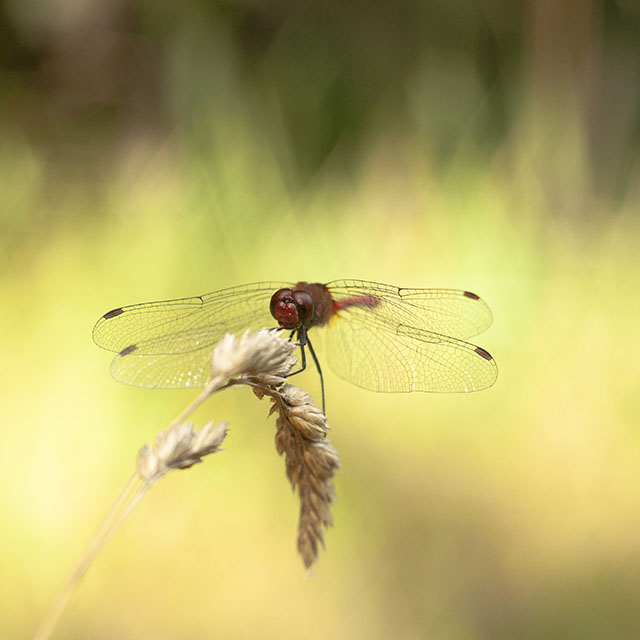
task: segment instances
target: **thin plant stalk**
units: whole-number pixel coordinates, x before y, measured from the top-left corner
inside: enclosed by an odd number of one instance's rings
[[[84,553],[70,573],[52,602],[51,606],[33,637],[33,640],[42,640],[49,637],[58,620],[76,588],[97,555],[111,535],[116,517],[131,494],[135,485],[139,480],[138,473],[134,472],[127,481],[113,505],[105,517],[94,537],[87,547]]]
[[[93,538],[56,595],[48,612],[33,636],[33,640],[42,640],[48,638],[73,594],[89,568],[97,556],[130,514],[154,482],[146,481],[142,482],[139,474],[136,470],[131,475],[123,487]],[[205,388],[169,425],[167,431],[181,423],[215,392],[221,389],[220,378],[210,381]]]
[[[267,394],[273,402],[271,412],[278,412],[276,442],[277,452],[286,456],[287,475],[293,487],[298,490],[301,504],[298,547],[307,568],[317,559],[318,543],[324,544],[322,529],[331,525],[330,505],[334,497],[332,478],[338,466],[337,454],[326,438],[328,427],[324,414],[314,406],[310,396],[295,387],[284,383],[296,360],[292,353],[297,346],[276,332],[263,330],[252,334],[246,331],[239,339],[227,334],[214,349],[211,366],[211,378],[203,390],[156,438],[154,446],[144,445],[138,453],[137,468],[127,481],[92,540],[62,586],[32,640],[47,640],[74,592],[97,556],[139,503],[151,486],[171,470],[188,468],[202,461],[203,457],[218,450],[227,433],[226,422],[215,426],[210,422],[196,432],[185,420],[214,393],[238,384],[249,384],[259,398]]]

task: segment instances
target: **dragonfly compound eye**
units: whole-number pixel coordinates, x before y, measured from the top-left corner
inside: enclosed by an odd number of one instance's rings
[[[307,327],[309,326],[313,319],[314,313],[314,305],[310,294],[305,291],[293,291],[293,298],[297,307],[298,318],[301,325]]]
[[[298,308],[291,289],[284,288],[277,291],[272,297],[270,303],[270,310],[272,315],[284,329],[294,329],[298,327],[300,322],[298,314]]]

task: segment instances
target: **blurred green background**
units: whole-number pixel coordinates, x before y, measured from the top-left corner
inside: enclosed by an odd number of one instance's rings
[[[6,0],[0,3],[0,338],[2,397],[0,413],[0,636],[28,637],[130,472],[139,446],[151,440],[194,396],[189,391],[151,391],[117,385],[108,375],[110,357],[91,343],[91,327],[103,312],[124,304],[192,295],[258,280],[359,278],[412,287],[456,287],[479,292],[495,312],[493,327],[474,340],[495,355],[501,374],[492,390],[470,395],[387,395],[365,392],[326,372],[331,439],[341,455],[334,526],[310,578],[295,551],[297,508],[273,445],[274,420],[246,388],[229,391],[202,407],[196,420],[230,421],[226,451],[155,486],[87,574],[53,636],[60,638],[640,638],[640,398],[638,211],[640,203],[640,6],[634,0],[365,2],[271,2]],[[296,381],[318,397],[318,380],[313,370]]]

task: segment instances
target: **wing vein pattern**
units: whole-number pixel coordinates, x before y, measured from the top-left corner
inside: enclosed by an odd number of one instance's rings
[[[131,305],[105,314],[94,327],[93,338],[100,347],[118,353],[112,362],[111,373],[116,380],[137,386],[157,388],[201,387],[207,382],[212,348],[226,332],[239,333],[247,329],[258,329],[277,325],[269,312],[269,300],[277,289],[292,284],[273,282],[261,282],[235,287],[196,297]]]
[[[491,324],[492,316],[488,306],[476,295],[466,291],[449,289],[409,289],[358,280],[343,280],[329,283],[328,287],[335,300],[357,302],[339,310],[326,332],[327,357],[330,366],[338,375],[361,387],[377,391],[398,392],[422,391],[441,392],[455,392],[480,390],[492,385],[497,377],[497,367],[494,360],[482,356],[474,345],[462,339],[481,333]]]

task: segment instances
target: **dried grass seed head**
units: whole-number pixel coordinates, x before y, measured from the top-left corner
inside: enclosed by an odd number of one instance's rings
[[[137,468],[139,476],[147,482],[154,482],[172,469],[185,469],[200,462],[203,457],[218,450],[227,433],[227,424],[223,422],[215,426],[211,420],[198,431],[194,431],[193,423],[181,423],[159,434],[153,447],[149,445],[145,445],[140,449],[137,460]]]
[[[284,378],[295,364],[296,358],[292,354],[298,346],[280,333],[277,329],[262,329],[256,332],[245,331],[239,338],[230,334],[226,334],[215,347],[212,358],[211,373],[212,378],[230,379],[242,375],[270,375]]]
[[[308,569],[318,557],[319,546],[324,545],[324,531],[332,524],[331,505],[335,497],[332,480],[339,465],[338,454],[327,438],[328,426],[324,413],[314,405],[311,396],[293,385],[288,384],[278,389],[263,389],[263,393],[270,396],[273,403],[272,412],[277,412],[278,416],[276,421],[277,431],[275,440],[278,453],[285,456],[287,476],[293,488],[297,491],[300,501],[300,513],[298,533],[298,549]]]

